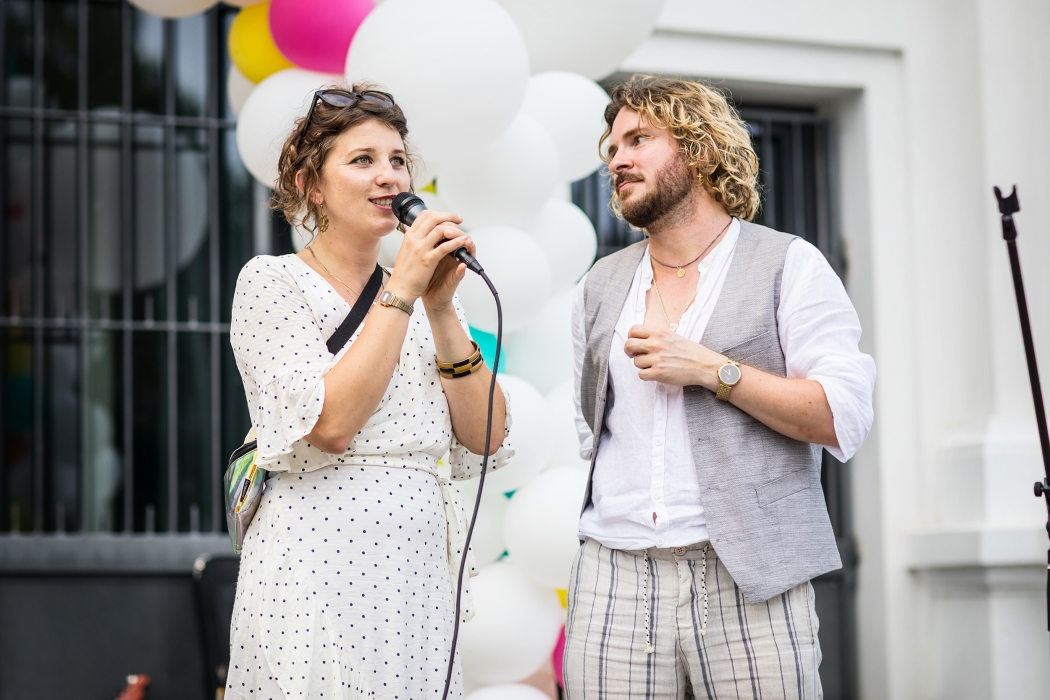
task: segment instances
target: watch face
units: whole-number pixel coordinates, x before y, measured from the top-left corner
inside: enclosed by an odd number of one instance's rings
[[[721,381],[726,384],[733,385],[738,382],[741,376],[740,370],[737,366],[730,364],[725,364],[719,369],[718,374]]]
[[[393,295],[390,291],[384,291],[382,295],[380,296],[379,301],[380,304],[387,304],[390,300]]]

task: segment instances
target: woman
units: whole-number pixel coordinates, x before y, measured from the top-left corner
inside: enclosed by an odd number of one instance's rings
[[[454,294],[466,268],[448,255],[459,246],[475,251],[454,214],[425,211],[406,232],[392,272],[384,276],[383,289],[405,303],[373,304],[360,329],[336,355],[325,346],[376,269],[381,239],[399,224],[390,207],[393,196],[411,187],[406,118],[391,96],[357,85],[351,89],[318,91],[310,114],[300,122],[282,149],[274,202],[289,221],[305,216],[316,234],[307,249],[297,255],[255,257],[241,270],[234,298],[231,339],[258,438],[257,464],[274,472],[244,542],[232,626],[227,698],[439,698],[445,681],[454,619],[454,582],[464,528],[451,502],[446,480],[438,476],[438,460],[448,450],[453,479],[479,475],[482,453],[490,453],[490,469],[502,465],[510,453],[503,445],[510,419],[502,391],[495,392],[492,442],[484,445],[490,371],[481,363],[473,374],[454,379],[440,376],[435,362],[457,362],[476,352]],[[458,666],[450,697],[463,695]]]

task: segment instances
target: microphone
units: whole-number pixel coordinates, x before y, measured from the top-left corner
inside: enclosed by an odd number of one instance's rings
[[[395,196],[392,203],[392,211],[399,221],[407,226],[411,226],[420,213],[427,209],[425,202],[417,196],[409,192],[402,192]],[[469,253],[465,247],[461,247],[450,253],[452,257],[465,264],[471,270],[479,274],[483,273],[483,269],[479,262]]]

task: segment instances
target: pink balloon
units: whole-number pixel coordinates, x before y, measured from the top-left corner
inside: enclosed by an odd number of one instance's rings
[[[269,10],[269,23],[273,38],[280,52],[290,61],[299,67],[321,72],[342,74],[345,69],[346,58],[353,35],[364,19],[375,6],[373,0],[272,0]]]
[[[564,690],[565,686],[563,672],[563,659],[566,642],[566,638],[565,627],[563,627],[560,634],[558,642],[552,654],[552,665],[555,678],[559,686]]]

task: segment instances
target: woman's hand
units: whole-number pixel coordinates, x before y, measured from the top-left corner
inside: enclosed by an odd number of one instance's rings
[[[465,275],[466,266],[450,255],[445,255],[438,263],[430,282],[427,288],[421,296],[428,314],[447,310],[451,308],[454,294]],[[454,240],[464,240],[463,245],[471,255],[475,255],[476,247],[472,240],[459,232],[459,237]]]
[[[416,299],[425,295],[434,302],[440,304],[444,298],[444,290],[451,285],[444,303],[449,303],[463,271],[457,269],[460,265],[448,257],[455,249],[464,246],[474,249],[470,239],[458,228],[461,218],[452,213],[424,210],[406,232],[394,265],[394,270],[386,287],[411,305]]]

